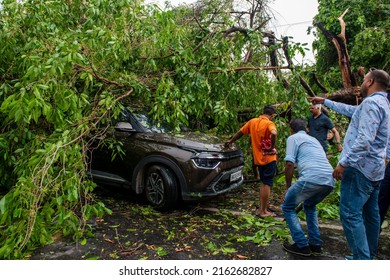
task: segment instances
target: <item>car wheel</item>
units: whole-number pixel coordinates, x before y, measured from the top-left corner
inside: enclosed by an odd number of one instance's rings
[[[149,168],[146,174],[146,182],[145,191],[146,197],[148,201],[151,205],[157,209],[164,210],[170,208],[176,204],[178,195],[176,179],[172,171],[164,166],[156,165]]]

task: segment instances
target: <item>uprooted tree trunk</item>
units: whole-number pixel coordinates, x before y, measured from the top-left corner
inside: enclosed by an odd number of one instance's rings
[[[315,24],[329,41],[334,45],[337,52],[343,87],[343,88],[335,92],[329,93],[314,73],[313,76],[315,82],[321,90],[323,95],[330,99],[335,101],[353,105],[359,104],[360,100],[360,88],[358,82],[358,77],[363,77],[365,72],[363,68],[359,68],[357,73],[352,73],[351,66],[350,57],[348,53],[346,35],[346,25],[343,18],[348,11],[348,9],[338,18],[341,28],[340,34],[336,35],[325,29],[321,23]],[[272,32],[262,32],[263,37],[269,39],[262,44],[270,48],[269,60],[271,66],[264,66],[256,67],[247,65],[252,58],[252,50],[249,48],[241,67],[237,67],[227,71],[242,71],[265,70],[271,71],[277,80],[283,84],[284,88],[288,89],[292,86],[283,75],[282,69],[289,70],[294,72],[295,70],[293,63],[288,50],[288,37],[282,38],[282,50],[286,61],[286,65],[281,66],[278,60],[277,49],[277,40]],[[224,31],[224,35],[227,36],[237,32],[241,33],[247,37],[248,31],[246,28],[234,26]],[[316,96],[316,94],[302,76],[295,72],[298,77],[301,85],[306,91],[309,96]],[[222,70],[213,70],[210,72],[219,72]],[[245,116],[249,112],[243,112]]]
[[[341,29],[340,34],[336,35],[325,29],[321,23],[317,23],[315,24],[329,41],[333,43],[337,51],[342,80],[343,84],[343,88],[336,92],[331,93],[326,97],[332,100],[348,104],[355,105],[360,102],[360,87],[358,83],[358,77],[364,77],[365,71],[360,66],[357,73],[352,73],[350,59],[347,48],[347,43],[345,29],[346,31],[346,25],[343,19],[344,15],[348,12],[348,8],[338,19],[340,23]],[[285,67],[278,67],[278,61],[276,52],[276,48],[272,48],[270,55],[270,61],[273,73],[277,80],[283,83],[284,87],[287,89],[291,86],[282,74],[281,69],[289,69],[294,72],[294,66],[288,51],[288,37],[283,38],[282,47],[287,64]],[[304,78],[299,74],[299,80],[301,85],[305,89],[309,96],[314,96],[316,95]],[[313,74],[315,82],[323,92],[323,96],[327,93],[326,89],[320,82],[315,74]],[[276,44],[276,40],[272,33],[265,34],[268,38],[269,45],[271,46]]]
[[[358,82],[358,78],[363,78],[365,74],[365,71],[363,67],[359,67],[357,73],[352,73],[350,58],[347,47],[346,30],[346,25],[343,18],[348,11],[347,8],[340,16],[338,19],[340,23],[341,29],[340,34],[336,35],[325,29],[321,23],[317,23],[315,24],[329,41],[335,46],[338,56],[339,65],[343,84],[343,88],[335,92],[329,94],[325,87],[321,83],[314,73],[313,76],[315,82],[324,94],[321,95],[327,95],[327,98],[334,101],[352,105],[356,105],[360,103],[361,99],[360,94],[360,87]],[[277,68],[278,62],[276,52],[276,48],[272,48],[275,50],[270,53],[270,58],[271,66],[273,66],[273,73],[277,80],[283,83],[284,87],[287,89],[291,86],[286,79],[284,79],[281,71],[281,67]],[[294,67],[288,52],[288,36],[283,39],[283,44],[282,48],[287,62],[287,67],[282,67],[294,71]],[[307,92],[309,96],[314,96],[316,95],[302,76],[299,75],[299,79],[300,83]],[[275,44],[276,41],[272,34],[268,34],[269,43],[270,45]]]
[[[342,79],[343,85],[343,89],[336,92],[331,93],[327,98],[331,100],[348,104],[353,105],[359,104],[360,100],[360,87],[358,83],[358,77],[364,77],[364,69],[360,66],[356,74],[352,73],[350,59],[347,48],[347,42],[345,33],[346,25],[343,19],[344,15],[348,12],[347,8],[342,15],[338,19],[340,23],[341,29],[340,34],[336,35],[325,29],[325,27],[320,23],[315,24],[321,31],[328,40],[333,43],[337,51],[339,63]],[[315,78],[317,84],[320,84],[317,78]]]
[[[335,35],[325,29],[321,23],[317,23],[318,28],[319,28],[327,39],[332,42],[335,47],[337,51],[339,63],[340,68],[342,77],[343,84],[343,88],[346,89],[353,87],[358,87],[357,82],[355,77],[352,73],[351,68],[350,58],[348,52],[346,44],[346,37],[345,33],[346,25],[343,19],[344,15],[348,12],[348,8],[339,18],[341,29],[340,35]]]

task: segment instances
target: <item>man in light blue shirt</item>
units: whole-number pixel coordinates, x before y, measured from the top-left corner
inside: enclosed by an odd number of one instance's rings
[[[347,256],[346,259],[373,259],[377,252],[380,228],[380,222],[378,204],[378,197],[380,182],[384,178],[386,150],[390,131],[390,115],[389,102],[387,98],[386,90],[390,83],[390,78],[388,73],[382,70],[373,69],[365,76],[360,90],[360,94],[363,100],[359,106],[353,106],[331,101],[320,97],[314,97],[310,100],[316,104],[323,104],[329,108],[341,114],[348,116],[351,120],[344,139],[343,150],[340,156],[339,162],[333,173],[334,178],[341,179],[340,200],[340,217],[347,240],[353,256]]]
[[[316,205],[322,201],[333,189],[335,181],[332,175],[333,169],[326,157],[325,151],[319,141],[306,133],[307,122],[302,119],[296,119],[291,121],[290,126],[292,135],[288,137],[287,141],[285,162],[286,160],[285,171],[286,185],[287,189],[282,207],[283,212],[287,223],[289,227],[294,244],[283,243],[284,250],[291,253],[304,256],[316,255],[321,253],[323,241],[321,240],[316,209]],[[298,218],[296,207],[302,202],[305,213],[308,231],[308,240],[306,237]],[[295,166],[296,164],[299,175],[298,180],[291,186]]]

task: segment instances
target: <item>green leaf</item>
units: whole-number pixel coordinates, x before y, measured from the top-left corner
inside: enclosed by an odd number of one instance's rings
[[[0,201],[0,211],[3,215],[5,212],[5,208],[6,198],[4,195]]]

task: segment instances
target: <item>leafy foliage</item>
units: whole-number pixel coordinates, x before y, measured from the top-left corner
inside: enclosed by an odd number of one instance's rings
[[[294,117],[307,115],[308,102],[295,72],[286,76],[291,86],[286,90],[280,82],[274,80],[261,68],[268,63],[269,47],[264,41],[263,29],[269,16],[266,9],[267,0],[245,1],[232,6],[231,1],[217,0],[202,1],[198,6],[183,6],[164,11],[156,6],[144,6],[140,0],[108,0],[26,1],[4,0],[0,12],[0,109],[0,120],[2,127],[0,133],[0,191],[3,195],[0,200],[0,258],[21,258],[36,247],[52,242],[54,234],[70,235],[80,239],[87,231],[89,218],[111,212],[103,203],[94,201],[93,191],[95,186],[88,178],[88,152],[96,139],[104,133],[112,117],[118,114],[123,103],[140,103],[149,107],[157,121],[167,121],[179,129],[182,124],[201,130],[212,129],[223,134],[234,132],[244,120],[236,118],[239,113],[249,109],[251,113],[247,118],[259,115],[263,106],[270,103],[278,103],[280,110],[292,109]],[[283,158],[285,139],[289,133],[285,119],[277,118],[279,156]],[[100,143],[112,148],[114,157],[123,153],[120,143]],[[304,51],[300,44],[290,47],[292,53]],[[271,237],[265,228],[262,233],[254,237],[254,243],[262,235]],[[228,243],[219,250],[226,253],[231,249]],[[257,3],[262,3],[249,13],[244,12]],[[156,254],[164,255],[165,251],[157,247]],[[242,139],[243,148],[250,142]],[[242,65],[251,70],[241,70]],[[167,230],[167,235],[172,237],[172,232]],[[235,13],[230,13],[233,6]]]
[[[387,34],[390,27],[390,5],[387,0],[370,0],[366,1],[354,0],[343,1],[327,0],[319,0],[319,11],[315,18],[315,21],[323,24],[325,28],[334,34],[340,34],[340,23],[338,19],[347,8],[348,10],[344,17],[346,28],[347,46],[351,59],[351,63],[355,71],[360,65],[367,69],[373,67],[390,71],[390,63],[389,50],[390,43]],[[314,47],[317,51],[316,62],[316,67],[319,73],[326,76],[323,81],[333,89],[341,89],[341,84],[338,63],[337,53],[334,48],[333,44],[327,41],[322,34],[317,34],[319,39],[314,42]]]
[[[57,233],[79,237],[85,232],[87,221],[93,216],[100,216],[109,211],[102,203],[95,203],[92,192],[95,186],[88,178],[88,151],[95,137],[104,132],[105,127],[121,108],[120,100],[147,104],[156,119],[168,121],[178,127],[182,124],[200,128],[216,127],[221,131],[234,131],[238,125],[236,114],[242,107],[260,108],[267,103],[272,103],[285,96],[263,71],[238,72],[233,69],[242,64],[242,49],[249,43],[256,56],[256,66],[266,60],[267,50],[262,43],[262,34],[253,30],[246,35],[239,33],[227,37],[224,32],[232,23],[228,13],[219,13],[220,24],[216,24],[208,9],[201,10],[196,19],[190,17],[189,9],[183,8],[161,11],[157,6],[143,6],[139,0],[110,1],[106,0],[86,1],[17,1],[7,0],[2,2],[0,13],[0,38],[2,45],[0,52],[0,119],[2,126],[0,137],[0,190],[4,194],[0,201],[0,258],[22,258],[24,253],[52,241],[52,236]],[[106,143],[114,149],[113,155],[121,153],[120,144]]]

